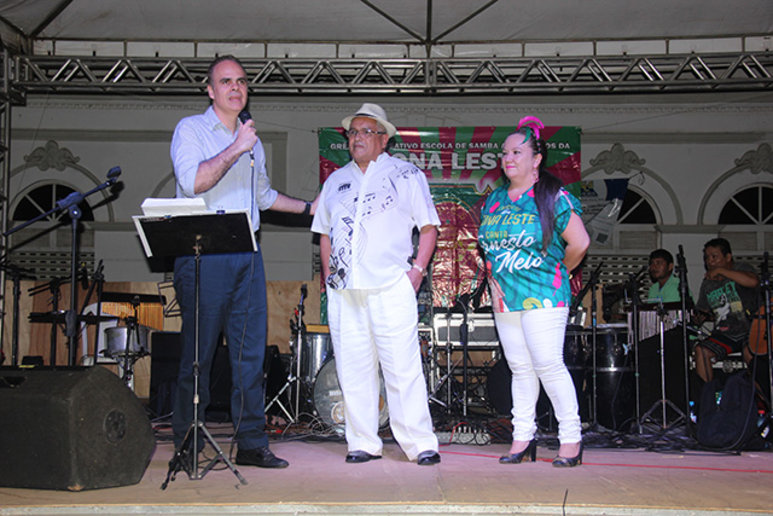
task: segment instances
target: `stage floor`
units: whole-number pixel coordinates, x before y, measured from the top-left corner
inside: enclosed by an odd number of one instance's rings
[[[441,445],[442,464],[424,468],[407,461],[395,442],[386,442],[383,459],[363,464],[345,464],[346,445],[340,440],[310,440],[272,439],[271,450],[291,463],[283,470],[238,467],[248,485],[240,485],[235,475],[222,464],[199,480],[191,480],[182,472],[162,491],[173,449],[166,429],[157,429],[157,445],[150,464],[138,485],[78,492],[0,488],[0,514],[296,514],[597,514],[620,515],[643,514],[773,514],[773,454],[769,451],[734,454],[678,450],[648,451],[647,439],[660,440],[640,433],[634,440],[587,433],[583,466],[569,469],[552,468],[550,461],[555,454],[555,437],[547,436],[539,442],[537,462],[501,466],[496,459],[510,447],[505,442],[482,445]],[[224,450],[228,454],[230,425],[207,424]],[[633,441],[643,445],[635,448],[610,446]]]

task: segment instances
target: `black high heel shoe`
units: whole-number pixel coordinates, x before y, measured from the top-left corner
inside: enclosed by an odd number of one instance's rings
[[[525,449],[520,452],[503,456],[499,458],[499,463],[504,464],[520,464],[528,453],[531,462],[536,462],[536,446],[537,442],[536,439],[532,439],[529,443]]]
[[[557,456],[553,459],[552,464],[555,467],[574,467],[582,464],[583,447],[583,443],[580,442],[579,450],[578,454],[574,457],[569,458],[565,457]]]

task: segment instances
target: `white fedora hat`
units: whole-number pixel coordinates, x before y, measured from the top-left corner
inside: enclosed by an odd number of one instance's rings
[[[348,132],[352,120],[359,117],[364,117],[374,119],[385,128],[389,137],[393,137],[396,132],[395,126],[388,121],[384,109],[379,105],[371,103],[364,103],[355,114],[347,117],[342,120],[342,125]]]

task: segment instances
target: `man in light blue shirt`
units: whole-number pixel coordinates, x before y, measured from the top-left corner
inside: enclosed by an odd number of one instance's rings
[[[209,68],[207,88],[212,104],[204,113],[185,118],[178,123],[171,143],[171,153],[177,184],[177,197],[201,197],[209,210],[248,209],[255,231],[260,225],[260,210],[268,209],[306,215],[313,214],[316,204],[289,197],[272,189],[265,168],[265,155],[253,121],[245,110],[248,98],[248,78],[239,61],[234,56],[222,56],[214,60]],[[263,372],[267,325],[266,286],[261,252],[202,255],[200,262],[199,332],[199,419],[203,420],[209,400],[209,374],[220,334],[225,335],[232,369],[231,414],[235,426],[238,451],[235,460],[237,464],[273,468],[284,468],[289,464],[271,453],[265,431]],[[193,419],[193,402],[195,261],[193,255],[176,258],[174,270],[175,291],[182,313],[182,349],[176,398],[172,422],[175,446],[179,450]]]

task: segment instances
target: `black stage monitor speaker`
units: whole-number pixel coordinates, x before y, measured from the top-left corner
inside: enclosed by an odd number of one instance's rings
[[[116,375],[100,366],[87,368],[44,368],[36,369],[0,368],[0,486],[25,488],[56,489],[76,491],[136,484],[140,481],[149,463],[155,444],[152,428],[141,403]]]

